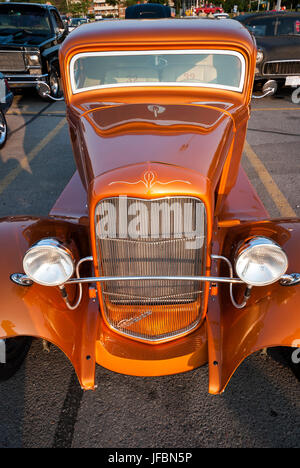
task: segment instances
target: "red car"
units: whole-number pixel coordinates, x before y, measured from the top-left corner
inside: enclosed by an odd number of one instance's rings
[[[205,5],[200,7],[196,9],[196,14],[199,15],[200,13],[204,13],[208,15],[211,14],[219,13],[223,13],[224,11],[222,7],[216,7],[215,5],[211,4],[207,5],[207,4]]]

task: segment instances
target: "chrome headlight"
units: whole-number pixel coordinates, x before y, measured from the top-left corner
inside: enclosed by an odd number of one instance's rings
[[[236,254],[235,267],[237,275],[247,284],[255,286],[263,286],[271,284],[280,279],[282,275],[284,275],[288,266],[288,260],[286,255],[282,248],[276,243],[270,239],[263,237],[254,237],[243,244],[238,250],[237,254]]]
[[[26,253],[23,260],[23,267],[26,274],[30,279],[39,284],[47,286],[58,286],[63,284],[70,279],[74,272],[74,259],[72,253],[58,241],[50,238],[46,238],[41,240],[32,246]]]
[[[257,52],[256,60],[256,64],[257,64],[261,63],[264,57],[263,51],[260,49],[258,49]]]

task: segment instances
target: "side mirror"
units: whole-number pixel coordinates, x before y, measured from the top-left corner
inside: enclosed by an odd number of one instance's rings
[[[252,98],[256,99],[260,99],[266,97],[266,96],[270,96],[275,94],[278,88],[277,82],[274,80],[268,80],[264,85],[262,89],[263,94],[258,96],[259,95],[252,95]]]
[[[63,101],[64,99],[64,97],[58,98],[51,96],[51,90],[49,86],[46,82],[39,81],[37,84],[36,88],[38,93],[42,98],[46,98],[46,97],[54,101]]]

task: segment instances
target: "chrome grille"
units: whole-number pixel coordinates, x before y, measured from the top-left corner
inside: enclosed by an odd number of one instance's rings
[[[176,197],[148,200],[121,197],[101,200],[96,207],[95,219],[98,261],[101,274],[105,276],[188,276],[203,275],[205,270],[205,254],[206,220],[204,204],[198,199],[189,197]],[[161,281],[157,280],[145,280],[141,281],[118,281],[101,285],[105,316],[110,326],[122,333],[133,337],[150,341],[166,340],[184,333],[194,328],[201,320],[203,283],[198,281],[181,282],[176,280]]]
[[[270,62],[266,62],[264,65],[263,74],[266,75],[300,75],[300,60],[295,60],[293,61],[286,61]]]
[[[23,72],[26,70],[23,53],[18,51],[0,51],[0,71],[3,72]]]

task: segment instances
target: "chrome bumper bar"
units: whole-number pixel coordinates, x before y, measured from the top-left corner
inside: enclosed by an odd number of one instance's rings
[[[78,278],[73,278],[67,281],[65,284],[83,283],[96,282],[101,282],[124,281],[141,281],[145,280],[174,281],[203,281],[215,283],[227,283],[246,284],[241,279],[237,278],[210,277],[206,276],[136,276],[114,277],[107,277],[102,277]]]
[[[111,277],[104,276],[102,277],[72,278],[64,283],[64,285],[71,284],[103,282],[126,281],[142,281],[146,280],[171,281],[202,281],[216,283],[223,283],[246,284],[241,279],[237,278],[222,277],[204,276],[133,276]],[[11,276],[11,280],[16,283],[25,286],[30,286],[33,282],[29,277],[24,274],[16,273]]]
[[[35,87],[39,81],[46,81],[48,74],[38,75],[32,75],[22,74],[18,75],[14,74],[15,75],[4,74],[5,77],[8,81],[8,83],[11,88],[24,87]]]

